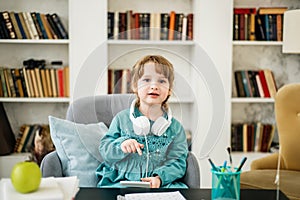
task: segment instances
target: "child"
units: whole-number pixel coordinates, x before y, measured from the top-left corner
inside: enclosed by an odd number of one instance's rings
[[[107,133],[101,140],[99,149],[104,161],[96,170],[96,174],[99,180],[97,187],[121,187],[120,181],[125,180],[150,182],[151,188],[167,187],[184,188],[188,187],[178,180],[185,174],[186,168],[186,160],[188,151],[185,132],[183,127],[176,119],[172,118],[171,110],[168,107],[167,101],[171,93],[174,80],[174,71],[173,66],[168,60],[161,56],[155,55],[147,55],[135,64],[132,70],[132,89],[137,97],[132,103],[131,108],[125,110],[120,112],[114,117]]]

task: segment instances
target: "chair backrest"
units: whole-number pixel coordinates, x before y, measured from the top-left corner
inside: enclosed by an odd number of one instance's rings
[[[290,84],[286,85],[279,89],[275,97],[275,113],[281,151],[281,160],[282,158],[284,168],[292,170],[300,170],[300,144],[299,146],[300,138],[300,83]]]
[[[115,115],[119,112],[125,109],[130,107],[131,103],[136,97],[134,94],[111,94],[107,95],[92,96],[85,97],[78,99],[71,103],[67,111],[66,119],[77,123],[88,124],[92,123],[103,122],[109,127],[112,120]],[[200,171],[197,158],[193,153],[189,152],[187,160],[187,170],[185,175],[182,179],[183,182],[191,188],[200,188]]]
[[[84,97],[76,100],[72,103],[70,105],[67,111],[66,119],[78,123],[87,124],[92,123],[103,122],[109,127],[110,124],[114,116],[120,111],[130,107],[130,105],[135,96],[134,94],[111,94],[107,95],[104,95]]]

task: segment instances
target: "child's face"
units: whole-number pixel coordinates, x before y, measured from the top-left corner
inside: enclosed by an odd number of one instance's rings
[[[168,79],[163,74],[157,73],[155,68],[155,64],[151,62],[152,63],[146,63],[144,66],[144,73],[142,77],[138,80],[137,89],[138,95],[140,99],[141,103],[145,103],[150,105],[157,104],[161,104],[167,97],[170,93],[170,85]]]

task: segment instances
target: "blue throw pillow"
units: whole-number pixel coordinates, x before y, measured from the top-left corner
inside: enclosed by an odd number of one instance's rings
[[[96,169],[103,160],[99,152],[99,145],[100,141],[103,136],[108,130],[105,124],[102,122],[94,124],[80,124],[72,122],[67,120],[61,119],[51,116],[49,116],[49,122],[51,137],[56,148],[57,152],[62,164],[63,172],[66,176],[76,176],[80,179],[79,186],[82,187],[96,187],[98,181],[95,174]]]

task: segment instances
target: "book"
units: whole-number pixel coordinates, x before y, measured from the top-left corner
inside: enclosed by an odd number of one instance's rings
[[[49,97],[53,97],[53,91],[51,81],[50,70],[49,68],[45,68],[45,73],[47,88]]]
[[[44,38],[41,28],[39,24],[36,16],[36,12],[30,12],[30,14],[32,18],[33,23],[36,29],[37,33],[39,37],[39,39],[44,39]]]
[[[283,37],[283,15],[281,14],[277,14],[275,15],[276,17],[276,24],[277,36],[276,34],[277,41],[282,41]]]
[[[17,39],[17,37],[12,21],[10,17],[10,15],[8,11],[3,11],[2,13],[1,11],[2,17],[2,18],[4,21],[6,28],[8,32],[9,38],[12,39]]]
[[[68,38],[68,33],[60,18],[57,14],[58,13],[54,13],[50,15],[52,16],[50,17],[54,20],[53,21],[55,24],[60,34],[58,35],[61,35],[61,39],[68,39],[69,37]]]
[[[36,97],[35,94],[36,96],[34,89],[33,82],[31,74],[31,70],[27,68],[23,67],[24,71],[25,69],[24,73],[25,71],[24,76],[26,73],[26,78],[28,87],[29,97]]]
[[[49,13],[45,15],[46,19],[47,19],[48,23],[49,24],[51,29],[53,33],[53,37],[56,39],[61,39],[63,38],[54,21],[53,20],[53,19]]]
[[[70,73],[69,66],[66,66],[63,68],[64,72],[63,71],[64,79],[64,95],[65,97],[69,97],[70,95]]]
[[[58,97],[64,97],[65,95],[65,93],[64,88],[65,90],[64,81],[65,83],[64,76],[64,70],[63,68],[59,68],[57,69],[56,70],[56,76],[57,80],[56,78],[58,89]]]
[[[273,99],[274,98],[277,92],[277,89],[276,84],[274,78],[273,72],[269,69],[264,69],[264,73],[268,89],[270,93],[270,95]]]
[[[168,36],[168,40],[174,40],[175,27],[175,23],[176,13],[175,11],[171,11],[170,14],[169,29]]]
[[[18,68],[19,74],[19,75],[21,82],[22,88],[24,95],[24,97],[28,97],[28,87],[26,83],[25,76],[26,76],[25,73],[26,75],[25,69],[21,68],[19,70]]]
[[[33,19],[30,12],[22,12],[24,13],[23,17],[24,15],[25,22],[27,22],[27,24],[29,32],[30,33],[32,34],[32,38],[30,39],[40,39],[38,32]],[[26,19],[25,17],[26,15]]]
[[[35,125],[25,125],[27,129],[28,126],[29,128],[29,129],[26,137],[22,147],[21,152],[31,152],[33,150],[34,142],[34,138],[35,134],[33,130],[34,126]]]
[[[151,39],[150,38],[150,13],[140,13],[140,23],[139,21],[140,27],[140,39],[147,40]]]
[[[114,34],[114,12],[108,12],[107,15],[107,37],[108,39],[112,39],[112,38]]]
[[[255,37],[256,35],[256,40],[260,40],[262,41],[266,40],[266,36],[265,29],[263,25],[262,18],[262,16],[257,14],[255,18],[256,20],[256,25],[255,30],[256,28],[256,32]]]
[[[27,39],[27,38],[24,28],[26,27],[23,27],[19,14],[20,13],[11,12],[14,14],[16,22],[17,22],[18,26],[20,32],[22,37],[19,39]]]
[[[263,98],[265,97],[265,96],[261,82],[259,75],[259,72],[257,72],[257,74],[255,76],[256,81],[259,93],[259,96]]]
[[[14,28],[14,30],[16,34],[16,39],[23,39],[19,26],[16,19],[15,14],[14,12],[9,12],[9,14],[12,24]]]
[[[184,15],[182,25],[182,39],[184,42],[187,38],[187,17],[188,16]]]
[[[44,95],[44,97],[49,97],[49,95],[46,79],[46,73],[45,71],[47,70],[43,69],[40,69],[40,75],[42,88]]]
[[[258,72],[254,70],[249,70],[247,71],[248,75],[250,84],[250,87],[252,92],[252,96],[255,97],[260,97],[260,95],[256,79],[255,75],[259,73]]]
[[[160,40],[168,40],[169,28],[169,14],[167,13],[161,13],[161,26],[160,24],[161,28],[160,35]]]
[[[243,83],[243,79],[242,74],[240,70],[236,71],[234,73],[236,88],[238,97],[246,97],[246,95]]]
[[[5,21],[4,17],[2,13],[4,12],[0,12],[0,34],[1,38],[6,39],[10,39],[9,29],[8,31],[6,24],[6,19]]]
[[[25,96],[24,93],[22,80],[20,74],[20,72],[18,68],[15,68],[11,69],[11,70],[14,81],[15,86],[17,94],[17,97],[23,97]]]
[[[183,29],[183,22],[184,14],[182,13],[176,13],[175,18],[175,26],[174,39],[176,40],[180,40],[182,39]]]
[[[37,67],[35,68],[34,69],[35,75],[37,87],[38,89],[39,97],[45,97],[42,84],[41,76],[40,71],[41,69]]]
[[[21,26],[19,27],[22,27],[25,35],[25,38],[24,38],[24,34],[23,37],[24,39],[33,39],[32,38],[32,36],[30,32],[29,33],[29,28],[26,21],[25,20],[23,12],[18,12],[20,13],[17,13],[20,20]]]
[[[32,85],[34,93],[34,97],[40,97],[39,90],[38,86],[37,79],[35,71],[35,69],[28,69],[30,72],[30,76],[32,81]]]
[[[46,14],[41,13],[40,16],[42,23],[45,29],[46,34],[48,39],[58,39],[57,36],[51,28],[45,15]]]
[[[3,97],[8,97],[7,87],[5,79],[4,70],[4,68],[2,67],[0,67],[0,79],[2,87],[3,93]]]
[[[125,12],[119,12],[119,25],[118,29],[119,31],[118,35],[118,39],[127,39],[127,13]]]
[[[35,13],[36,19],[36,21],[37,23],[40,28],[41,34],[43,39],[49,39],[48,35],[46,31],[45,25],[44,24],[40,13],[38,12]]]
[[[261,83],[263,89],[264,95],[264,97],[269,98],[270,96],[269,88],[268,87],[265,76],[264,70],[259,70],[258,72]]]
[[[194,17],[193,13],[189,13],[187,16],[187,40],[193,40],[193,25]]]
[[[25,141],[29,132],[30,128],[30,126],[28,125],[22,125],[20,129],[20,131],[23,131],[23,133],[17,148],[16,152],[19,153],[21,152]]]
[[[8,84],[10,89],[11,95],[10,97],[17,97],[17,93],[16,90],[15,85],[11,71],[11,69],[7,68],[5,70],[6,74],[5,74],[7,78]]]
[[[285,14],[283,13],[289,9],[286,7],[260,7],[258,10],[258,14],[262,15],[269,14],[267,15],[272,14]]]
[[[248,73],[244,70],[241,70],[242,80],[243,85],[246,96],[247,97],[252,97],[252,93],[249,83]]]
[[[58,93],[57,82],[56,73],[56,69],[52,68],[50,70],[50,74],[52,87],[52,91],[53,97],[58,97]]]

